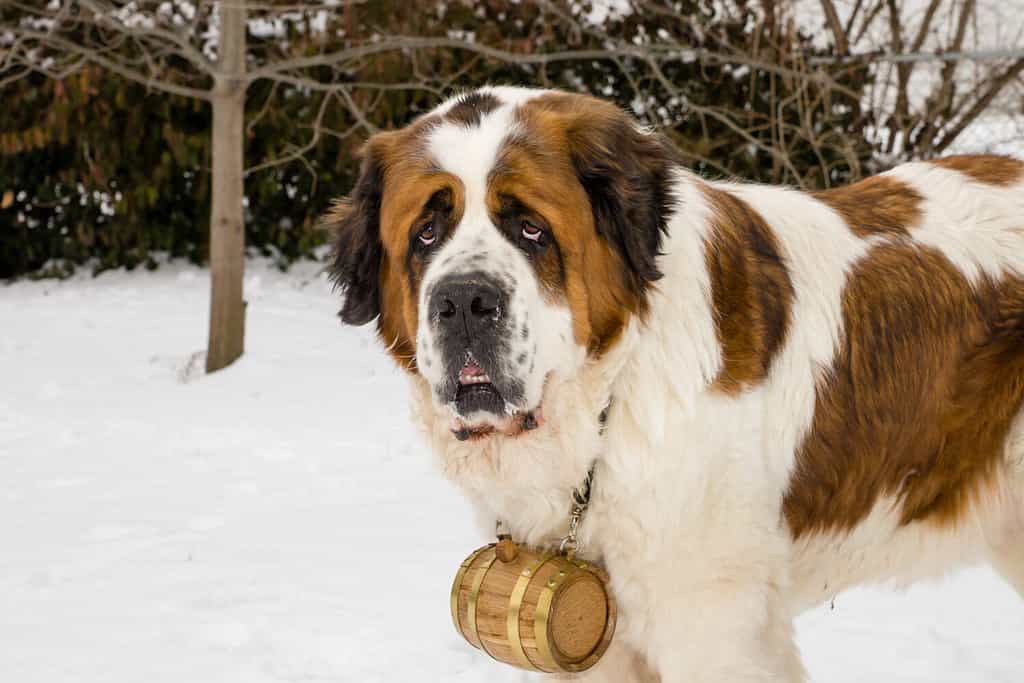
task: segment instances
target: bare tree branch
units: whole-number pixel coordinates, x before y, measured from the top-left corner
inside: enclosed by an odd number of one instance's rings
[[[244,172],[246,177],[259,171],[286,164],[296,160],[301,160],[305,163],[305,154],[314,149],[319,142],[321,136],[323,119],[333,95],[328,94],[323,97],[318,113],[313,123],[311,139],[305,145],[296,148],[291,152],[280,158],[267,161],[248,168]],[[312,176],[315,185],[317,175],[312,167],[307,162],[305,166]]]
[[[977,120],[979,116],[987,110],[995,99],[1008,84],[1024,74],[1024,58],[1015,62],[1003,72],[991,80],[988,89],[980,96],[966,113],[962,115],[950,129],[945,132],[940,140],[935,144],[934,151],[940,154],[947,150],[952,143],[964,132],[968,126]]]
[[[942,0],[930,0],[929,4],[919,26],[917,34],[911,46],[910,52],[916,52],[920,51],[929,33],[936,12],[942,3]]]
[[[930,151],[935,134],[941,125],[940,121],[954,109],[953,99],[958,62],[945,62],[941,71],[938,86],[929,100],[923,116],[920,133],[926,153]],[[964,0],[959,17],[957,21],[957,26],[951,49],[958,50],[962,48],[968,24],[974,12],[976,0]]]
[[[28,29],[19,29],[22,37],[38,40],[41,45],[52,48],[64,54],[75,56],[102,67],[127,79],[153,89],[184,96],[205,100],[211,98],[208,90],[190,87],[171,82],[155,76],[145,74],[125,65],[122,61],[106,56],[103,50],[78,44],[51,34]],[[34,71],[56,78],[57,73],[43,65],[33,65]],[[22,58],[21,63],[28,65],[28,60]]]
[[[131,36],[158,39],[166,44],[175,46],[177,54],[186,59],[199,69],[209,74],[214,73],[215,65],[202,54],[187,38],[175,32],[154,27],[130,27],[123,22],[114,18],[116,8],[108,3],[97,0],[77,0],[94,12],[93,21],[100,26],[109,23],[120,33]]]
[[[832,0],[820,0],[825,17],[836,44],[837,53],[844,55],[849,53],[850,49],[849,43],[846,31],[843,27],[839,17],[838,13]]]
[[[849,36],[852,31],[859,13],[862,9],[864,0],[856,0],[854,5],[847,20],[847,22],[844,28],[844,34]]]

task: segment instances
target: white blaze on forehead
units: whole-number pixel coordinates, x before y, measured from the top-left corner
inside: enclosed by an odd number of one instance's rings
[[[478,125],[467,126],[456,123],[443,123],[429,134],[427,145],[428,152],[439,167],[457,177],[463,185],[464,202],[461,220],[452,237],[443,246],[424,276],[424,291],[429,290],[429,283],[446,274],[466,269],[471,256],[480,255],[480,269],[498,274],[507,279],[518,264],[521,270],[526,266],[525,261],[513,246],[502,236],[494,225],[487,208],[487,191],[488,179],[507,137],[516,131],[512,106],[504,105],[482,117]]]
[[[478,125],[466,126],[455,123],[444,123],[429,133],[427,149],[434,161],[443,169],[458,177],[464,185],[466,214],[476,210],[486,199],[486,186],[488,175],[493,168],[501,148],[508,136],[515,132],[512,106],[504,106],[482,117]]]
[[[454,122],[445,122],[429,133],[427,151],[441,168],[459,177],[465,186],[466,200],[465,212],[475,211],[486,201],[486,179],[494,167],[504,142],[519,130],[515,117],[515,111],[518,106],[549,91],[512,87],[485,87],[473,92],[494,96],[500,103],[495,109],[481,116],[479,123],[467,126]],[[435,114],[445,114],[467,95],[452,97],[435,110]]]

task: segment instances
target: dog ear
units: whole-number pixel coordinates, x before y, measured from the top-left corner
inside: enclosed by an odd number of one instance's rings
[[[642,301],[648,285],[661,277],[657,262],[668,219],[674,203],[671,187],[671,172],[675,159],[670,143],[660,135],[643,131],[632,117],[610,103],[580,107],[568,131],[570,153],[579,181],[589,196],[596,230],[620,256],[629,274],[628,281],[630,288]]]
[[[383,256],[380,229],[380,215],[384,181],[383,163],[372,139],[361,152],[362,158],[360,175],[349,197],[336,203],[326,217],[326,227],[334,233],[335,242],[331,269],[331,279],[344,295],[344,303],[339,315],[346,324],[364,325],[381,314],[380,273]]]

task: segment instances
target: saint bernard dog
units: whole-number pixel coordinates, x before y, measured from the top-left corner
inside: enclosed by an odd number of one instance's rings
[[[500,518],[518,541],[551,548],[566,534],[572,493],[594,471],[593,497],[580,531],[581,552],[607,569],[621,616],[613,645],[585,681],[796,682],[805,677],[791,626],[794,615],[857,583],[910,581],[985,561],[1024,594],[1024,163],[998,156],[963,156],[907,164],[850,186],[819,192],[706,180],[683,168],[667,143],[610,103],[578,94],[491,86],[454,97],[401,130],[379,133],[367,141],[355,189],[326,218],[337,238],[333,275],[344,294],[341,319],[357,326],[375,321],[383,346],[410,378],[412,410],[444,472],[468,497],[490,528]]]

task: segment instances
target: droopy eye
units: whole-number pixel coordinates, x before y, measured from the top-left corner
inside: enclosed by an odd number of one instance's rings
[[[437,236],[432,223],[428,222],[419,230],[418,237],[421,243],[425,246],[430,246],[436,241]]]
[[[525,239],[536,242],[539,242],[543,234],[543,229],[527,221],[525,219],[522,223],[522,235]]]

